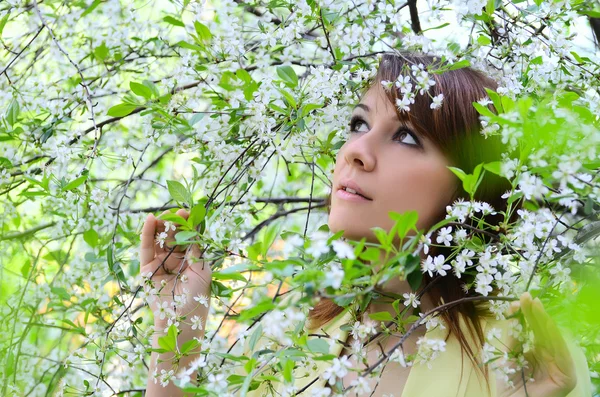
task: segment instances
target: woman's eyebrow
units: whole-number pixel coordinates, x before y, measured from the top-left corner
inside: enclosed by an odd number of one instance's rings
[[[392,119],[395,121],[399,121],[402,126],[414,130],[414,127],[410,121],[406,120],[399,120],[395,117]],[[357,108],[361,108],[368,112],[370,112],[370,110],[369,106],[363,103],[359,103],[354,107],[353,111],[357,109]]]
[[[356,105],[354,109],[358,108],[362,108],[369,113],[370,109],[366,104],[360,103]]]

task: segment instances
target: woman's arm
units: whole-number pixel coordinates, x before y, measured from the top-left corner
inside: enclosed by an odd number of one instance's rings
[[[166,387],[161,386],[160,378],[161,370],[169,372],[172,368],[174,354],[172,352],[166,353],[162,353],[152,352],[147,382],[146,393],[146,397],[175,397],[190,396],[193,394],[185,393],[170,380]],[[204,336],[204,331],[193,330],[188,327],[177,337],[177,346],[181,346],[186,342],[193,339],[195,337],[202,341]],[[179,361],[177,369],[173,374],[172,380],[181,371],[186,370],[194,360],[200,357],[200,349],[196,348],[192,354],[182,357]],[[152,338],[152,348],[159,348],[158,342],[158,338],[166,333],[156,332]],[[190,375],[190,379],[195,379],[197,372],[195,369]],[[154,375],[155,370],[158,376],[155,381]],[[164,361],[157,364],[157,359]]]
[[[185,342],[198,338],[201,342],[204,337],[204,330],[210,307],[212,269],[201,257],[200,247],[195,243],[186,248],[178,247],[174,249],[171,244],[178,228],[149,214],[142,229],[140,249],[140,270],[144,280],[144,287],[149,305],[154,314],[154,332],[151,347],[159,349],[159,337],[164,336],[169,323],[178,323],[177,328],[181,330],[177,338],[177,352]],[[148,397],[169,396],[184,396],[183,392],[172,381],[180,371],[185,371],[194,360],[199,358],[200,346],[189,351],[187,356],[181,356],[178,363],[174,363],[175,354],[171,351],[163,353],[152,352],[146,392]],[[185,219],[190,215],[187,211],[180,209],[175,213]],[[195,372],[190,374],[190,380],[195,380]],[[161,380],[165,383],[165,387],[161,384]]]

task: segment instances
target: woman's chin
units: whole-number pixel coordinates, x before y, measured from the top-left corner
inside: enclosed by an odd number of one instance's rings
[[[338,222],[330,217],[328,224],[330,231],[333,234],[337,233],[342,230],[344,231],[342,237],[348,240],[359,241],[363,238],[367,238],[367,241],[371,241],[376,238],[373,232],[367,227],[363,227],[357,228],[357,224],[352,224],[349,222]]]

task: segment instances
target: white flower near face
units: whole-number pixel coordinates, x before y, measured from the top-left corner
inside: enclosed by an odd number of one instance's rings
[[[444,95],[441,93],[440,94],[432,98],[432,103],[430,104],[430,108],[435,110],[441,108],[443,100]]]
[[[354,387],[354,389],[353,389],[357,395],[360,395],[371,392],[371,388],[368,382],[365,378],[366,377],[359,377],[351,382],[350,385]]]
[[[406,93],[411,91],[412,89],[411,77],[409,76],[405,76],[399,75],[395,82],[396,87],[400,89],[401,93]]]
[[[198,295],[193,298],[193,299],[203,305],[207,308],[208,308],[209,302],[209,298],[206,296],[202,295]]]
[[[541,200],[544,196],[549,190],[544,184],[541,178],[540,178],[527,172],[523,172],[519,178],[519,189],[515,191],[521,191],[524,195],[527,200],[531,200],[533,198]]]
[[[407,306],[412,306],[416,309],[420,303],[420,302],[417,297],[414,293],[404,293],[403,295],[404,299],[405,297],[404,306],[409,307]]]
[[[451,232],[452,232],[452,228],[451,226],[449,227],[445,227],[439,230],[436,240],[437,243],[442,243],[446,246],[450,246],[450,242],[452,241],[452,237]]]
[[[489,203],[485,202],[475,202],[473,205],[473,210],[475,213],[480,212],[484,215],[492,214],[496,213],[494,209]]]
[[[410,361],[407,364],[404,354],[400,348],[396,348],[392,353],[390,357],[390,361],[399,363],[402,367],[406,367],[411,365]]]
[[[174,231],[176,230],[176,226],[170,221],[165,221],[164,224],[165,228],[165,232],[169,232],[169,230],[173,230]]]
[[[492,327],[488,332],[486,336],[487,340],[490,341],[491,341],[495,339],[501,340],[500,339],[502,335],[502,330],[494,327]]]
[[[226,391],[227,386],[228,384],[224,374],[222,373],[218,373],[216,374],[212,373],[208,375],[208,376],[207,388],[218,393]]]
[[[401,111],[409,112],[411,110],[410,109],[409,105],[413,103],[414,103],[414,96],[410,93],[405,93],[401,99],[397,98],[395,102],[398,109]]]
[[[284,256],[288,257],[296,248],[301,246],[305,243],[301,236],[295,234],[285,240],[283,251]]]
[[[471,216],[471,206],[469,202],[465,202],[463,199],[459,199],[452,204],[446,207],[447,214],[445,219],[456,218],[460,222],[465,222],[467,216]]]
[[[340,288],[342,282],[344,277],[344,271],[339,264],[332,264],[329,271],[326,274],[326,284],[331,286],[336,289]]]
[[[174,370],[165,371],[167,370],[161,368],[160,381],[162,387],[166,387],[169,383],[170,379],[172,378],[174,374]],[[156,384],[156,380],[155,378],[155,382]]]
[[[394,84],[394,82],[386,80],[382,80],[381,83],[383,87],[386,91],[390,91],[392,87]]]
[[[419,313],[419,315],[425,322],[426,329],[429,330],[439,327],[441,329],[446,329],[446,327],[444,324],[443,320],[438,316],[431,314],[425,318],[424,313]]]
[[[354,248],[348,243],[344,241],[338,240],[336,240],[332,242],[332,244],[333,248],[339,258],[344,258],[355,259],[354,250]]]
[[[352,336],[356,339],[362,340],[368,336],[368,335],[377,333],[376,327],[377,323],[370,319],[365,322],[356,321],[353,326],[351,332]]]
[[[193,361],[190,364],[190,369],[193,371],[206,367],[208,363],[206,355],[201,355],[201,356],[197,358]]]
[[[166,232],[163,232],[159,233],[156,239],[156,244],[160,244],[160,248],[163,248],[164,246],[165,240],[167,237],[168,236]]]
[[[431,368],[431,360],[435,359],[441,352],[445,351],[446,343],[443,339],[435,339],[424,337],[420,337],[417,342],[418,350],[418,358],[423,361],[427,363],[428,367]]]
[[[465,272],[467,266],[472,266],[473,264],[471,258],[473,258],[475,254],[472,250],[467,249],[463,249],[457,256],[453,262],[454,268],[454,273],[458,279],[462,276],[460,275]]]
[[[173,310],[169,307],[169,302],[165,301],[161,302],[160,302],[158,306],[158,310],[154,312],[154,315],[159,317],[162,320],[164,320],[168,313],[169,314],[174,314]]]
[[[489,295],[487,294],[492,291],[492,287],[490,285],[493,279],[493,277],[491,280],[487,277],[479,273],[476,278],[476,286],[475,291],[480,294],[484,296],[485,296]]]
[[[323,378],[331,385],[335,384],[336,380],[342,378],[348,374],[348,370],[351,366],[351,362],[349,361],[347,356],[342,356],[341,358],[337,358],[333,359],[331,366],[326,369],[322,375]]]
[[[318,387],[313,389],[311,393],[311,397],[327,397],[331,395],[331,389],[328,387],[326,387],[322,388]]]
[[[190,327],[194,330],[202,330],[202,318],[198,316],[193,316],[191,320],[192,323],[192,327]]]
[[[430,263],[427,263],[427,270],[431,277],[432,275],[432,271],[435,271],[442,276],[446,276],[446,270],[448,270],[452,267],[450,265],[445,263],[445,259],[444,255],[439,254],[432,260],[430,260],[431,256],[428,256],[427,261]]]
[[[329,247],[327,244],[327,240],[329,237],[327,233],[321,231],[317,231],[312,234],[311,239],[311,243],[310,247],[306,251],[307,253],[315,258],[321,257],[320,256],[329,252]]]

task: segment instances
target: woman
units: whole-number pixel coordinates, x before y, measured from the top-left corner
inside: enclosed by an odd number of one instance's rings
[[[430,56],[406,54],[384,55],[377,72],[354,111],[350,125],[350,136],[338,152],[329,202],[329,227],[333,233],[344,229],[344,238],[357,241],[364,237],[370,242],[378,242],[372,230],[376,226],[388,230],[394,225],[387,212],[418,211],[418,229],[426,230],[445,217],[446,207],[459,198],[469,198],[460,181],[447,167],[454,166],[470,173],[478,163],[499,160],[504,149],[496,137],[482,138],[478,114],[471,104],[487,96],[485,88],[496,90],[495,81],[468,67],[449,71],[423,79],[396,79],[401,75],[426,76],[420,71],[436,63],[436,59]],[[378,379],[357,379],[356,372],[348,371],[342,378],[343,386],[370,392],[365,394],[404,396],[582,396],[590,393],[587,365],[580,351],[564,339],[539,302],[526,293],[511,308],[511,314],[521,308],[538,341],[528,358],[534,367],[529,374],[536,380],[524,388],[517,373],[513,376],[516,387],[512,388],[495,377],[488,367],[479,365],[486,330],[504,329],[503,343],[514,346],[516,341],[507,339],[509,320],[494,322],[487,305],[470,300],[440,313],[447,330],[437,327],[430,332],[421,327],[416,328],[403,343],[404,354],[416,353],[419,338],[434,333],[447,341],[446,347],[433,362],[433,373],[421,365],[405,366],[401,361],[387,364]],[[463,289],[466,273],[460,280],[450,270],[445,277],[433,277],[425,271],[420,302],[423,313],[442,304],[478,294]],[[351,320],[349,312],[324,298],[310,313],[310,327],[334,335],[346,343],[335,351],[340,357],[349,356],[353,338],[338,327]],[[165,272],[180,269],[188,278],[187,288],[189,297],[209,296],[211,269],[200,261],[181,266],[181,259],[170,257],[152,279],[167,282],[166,291],[171,291],[176,275]],[[150,214],[145,222],[142,234],[141,255],[142,274],[155,271],[168,255],[168,250],[157,247],[154,242],[155,234],[164,230],[164,223]],[[507,181],[493,175],[486,176],[476,193],[475,199],[491,204],[496,211],[506,210],[506,202],[499,197],[511,187]],[[153,353],[147,388],[147,396],[182,395],[178,388],[171,383],[165,388],[154,382],[153,371],[169,370],[170,363],[154,365],[158,355]],[[332,386],[317,374],[294,382],[295,389],[307,395],[329,395]],[[398,339],[389,339],[365,346],[366,365],[351,359],[352,367],[365,369],[379,359],[377,352],[394,346]],[[383,286],[381,290],[397,294],[412,293],[408,282],[394,279]],[[181,312],[195,311],[187,318],[206,319],[208,308],[190,299]],[[376,301],[370,304],[363,317],[367,321],[369,313],[387,311],[396,316],[390,302]],[[181,342],[203,336],[203,328],[193,330],[184,324],[184,331],[179,337]],[[489,224],[497,226],[502,218],[490,212],[485,218]],[[429,255],[448,254],[449,247],[431,247]],[[419,81],[424,95],[410,96],[410,90]],[[180,369],[196,358],[192,356],[181,359]],[[186,254],[200,257],[198,247],[193,247]],[[165,323],[156,318],[157,328],[166,329]],[[183,288],[175,283],[175,294],[182,294]],[[256,390],[248,394],[259,396],[263,390]],[[186,210],[178,210],[178,214],[187,218]],[[160,309],[157,303],[151,303],[154,312]],[[421,250],[423,262],[428,256]]]

